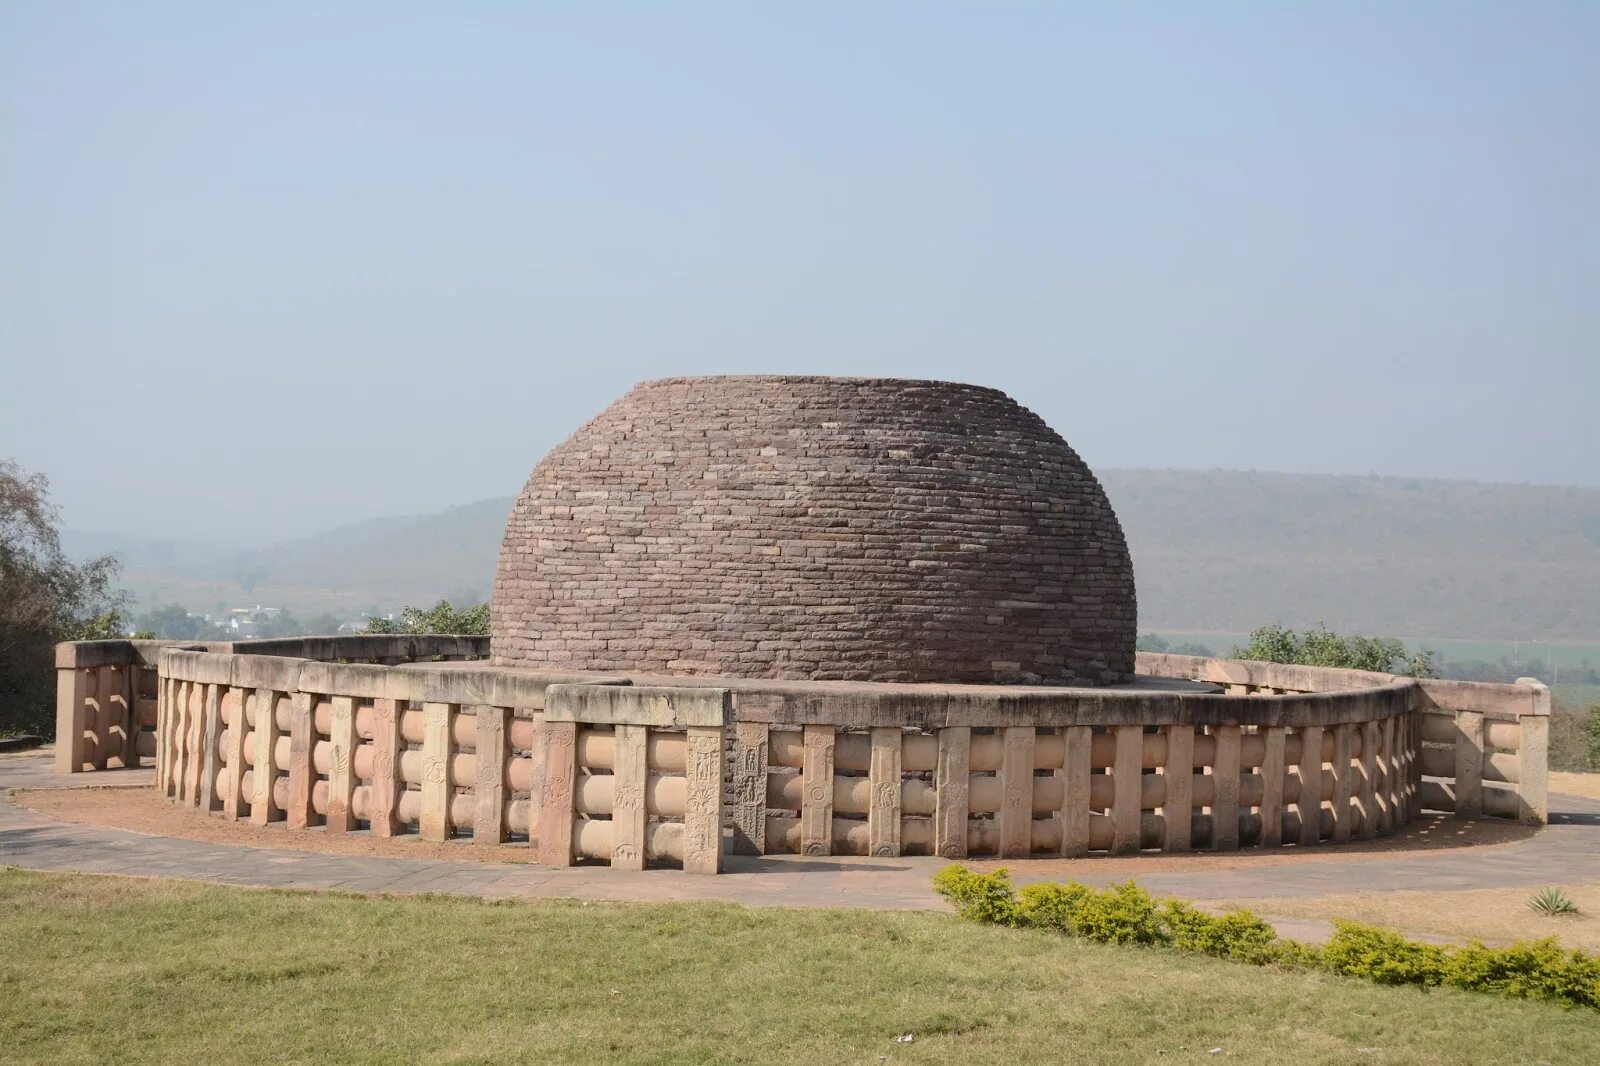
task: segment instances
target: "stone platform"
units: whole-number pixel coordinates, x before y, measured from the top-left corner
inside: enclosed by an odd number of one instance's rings
[[[1279,853],[1300,858],[1322,843],[1357,847],[1394,836],[1429,811],[1533,825],[1545,821],[1548,692],[1539,684],[1483,685],[1269,663],[1140,654],[1134,681],[1097,687],[568,673],[486,664],[482,637],[377,635],[174,647],[127,640],[60,645],[57,772],[74,773],[155,756],[157,789],[180,806],[258,825],[393,837],[413,828],[431,844],[466,840],[491,850],[519,840],[545,866],[607,857],[620,872],[666,861],[707,874],[721,868],[724,826],[730,853],[761,856],[1063,860],[1089,855]]]
[[[562,898],[604,901],[707,901],[759,906],[943,909],[946,904],[930,890],[930,878],[946,861],[936,857],[728,856],[722,878],[686,878],[669,869],[624,871],[597,864],[554,869],[527,864],[380,855],[319,854],[288,846],[309,836],[275,826],[258,832],[282,838],[282,846],[241,845],[171,837],[59,820],[26,808],[27,788],[152,788],[154,771],[146,769],[68,776],[52,776],[47,752],[0,757],[0,864],[32,870],[175,878],[228,885],[381,893],[438,892],[498,899]],[[1496,842],[1440,847],[1428,845],[1428,835],[1465,828],[1446,816],[1434,816],[1371,848],[1316,849],[1294,858],[1261,853],[1203,856],[1038,860],[1011,867],[1019,882],[1071,879],[1102,886],[1131,878],[1157,895],[1179,895],[1199,902],[1243,898],[1304,898],[1331,894],[1526,888],[1600,880],[1600,802],[1557,794],[1548,827],[1495,826],[1505,835],[1469,838]],[[1285,922],[1283,933],[1315,940],[1326,923]],[[391,842],[401,852],[413,837]]]

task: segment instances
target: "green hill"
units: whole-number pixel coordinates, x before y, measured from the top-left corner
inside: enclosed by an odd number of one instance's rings
[[[1240,632],[1270,620],[1392,635],[1507,640],[1600,639],[1600,490],[1414,479],[1213,471],[1106,470],[1100,476],[1124,524],[1136,566],[1142,629]],[[130,547],[124,582],[144,605],[175,600],[196,611],[255,602],[288,606],[298,612],[388,607],[489,590],[509,498],[498,497],[433,514],[370,520],[258,552],[228,554],[206,545],[187,557],[181,545]]]

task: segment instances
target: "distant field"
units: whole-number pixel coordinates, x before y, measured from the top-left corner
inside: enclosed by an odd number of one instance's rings
[[[1579,667],[1600,668],[1600,642],[1491,641],[1408,636],[1398,634],[1381,633],[1373,635],[1396,636],[1410,648],[1420,648],[1434,651],[1438,657],[1455,662],[1478,660],[1493,662],[1503,657],[1547,663],[1556,668]],[[1206,645],[1219,655],[1224,655],[1235,646],[1244,644],[1248,639],[1249,633],[1216,631],[1149,629],[1140,632],[1153,632],[1172,644],[1188,642]]]
[[[1404,637],[1408,644],[1415,643],[1435,651],[1451,661],[1480,660],[1493,661],[1502,657],[1515,657],[1525,661],[1529,660],[1545,662],[1556,668],[1575,667],[1600,668],[1600,643],[1595,642],[1491,641],[1456,640],[1429,638],[1414,640]]]

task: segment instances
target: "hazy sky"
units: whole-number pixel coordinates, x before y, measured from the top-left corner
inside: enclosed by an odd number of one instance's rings
[[[639,378],[687,373],[814,372],[953,378],[1001,386],[1040,413],[1095,466],[1244,467],[1600,485],[1600,62],[1600,4],[932,5],[106,4],[0,3],[0,455],[50,475],[70,528],[262,542],[356,520],[515,493],[540,455]]]

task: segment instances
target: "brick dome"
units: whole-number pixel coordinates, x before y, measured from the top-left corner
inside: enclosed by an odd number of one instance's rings
[[[1067,443],[1034,414],[995,389],[936,381],[777,376],[676,378],[641,383],[540,461],[509,516],[497,572],[492,611],[493,659],[498,664],[546,669],[826,680],[1097,684],[1128,680],[1133,672],[1136,617],[1133,572],[1121,528],[1100,484]]]

